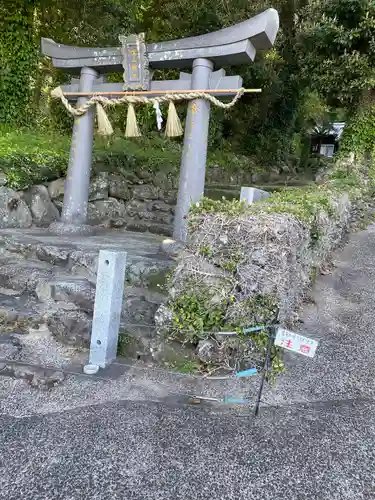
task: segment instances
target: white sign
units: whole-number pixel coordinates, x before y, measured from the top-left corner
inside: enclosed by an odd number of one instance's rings
[[[314,357],[318,345],[317,341],[307,337],[302,336],[293,332],[280,328],[276,331],[275,345],[308,357]]]

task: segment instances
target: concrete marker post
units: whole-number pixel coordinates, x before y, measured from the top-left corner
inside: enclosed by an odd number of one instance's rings
[[[90,349],[89,364],[98,366],[104,368],[116,359],[120,323],[122,307],[125,275],[127,253],[123,252],[106,250],[101,250],[99,254],[97,280]]]
[[[271,195],[267,192],[253,187],[241,187],[240,200],[241,201],[245,201],[245,202],[247,206],[251,203],[257,202],[267,198]]]

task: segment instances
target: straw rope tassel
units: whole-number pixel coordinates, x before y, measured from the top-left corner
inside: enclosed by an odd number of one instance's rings
[[[139,137],[142,135],[139,129],[137,122],[133,103],[129,103],[127,117],[125,135],[127,137]]]
[[[103,136],[108,136],[113,134],[113,129],[108,117],[102,105],[98,102],[96,103],[97,119],[98,129],[98,133]]]
[[[173,101],[169,101],[168,115],[165,133],[168,137],[175,137],[180,136],[184,133],[183,132],[182,126],[179,118]]]

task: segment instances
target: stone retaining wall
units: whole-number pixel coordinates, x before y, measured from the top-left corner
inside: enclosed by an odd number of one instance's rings
[[[90,186],[88,213],[89,223],[108,227],[122,228],[132,231],[144,231],[169,236],[172,231],[174,213],[177,196],[178,180],[176,172],[164,171],[152,172],[147,169],[138,168],[133,171],[118,173],[103,171],[93,175]],[[60,217],[63,204],[65,178],[59,178],[43,185],[36,185],[24,191],[15,191],[5,186],[0,186],[0,227],[28,227],[33,224],[44,227]],[[207,181],[210,191],[210,196],[222,197],[222,188],[229,188],[229,196],[237,196],[238,185],[253,183],[254,174],[228,172],[220,166],[208,169]],[[230,190],[231,186],[236,186],[233,195]]]
[[[145,166],[133,165],[116,168],[111,164],[97,163],[93,168],[90,190],[88,213],[89,222],[94,225],[127,229],[131,231],[146,231],[167,236],[171,235],[178,187],[178,169],[171,165],[157,169]],[[0,181],[0,227],[28,227],[33,224],[44,227],[60,217],[63,204],[65,178],[59,178],[44,184],[35,185],[26,190],[16,192],[7,187],[7,179],[5,175]],[[275,183],[280,185],[294,180],[288,177],[289,174],[276,171],[258,172],[249,170],[241,164],[234,166],[208,165],[206,180],[206,196],[213,199],[239,199],[240,186],[268,183]]]
[[[91,183],[88,210],[88,220],[90,224],[108,227],[123,228],[133,231],[147,231],[159,234],[170,235],[172,228],[174,209],[177,193],[172,180],[165,179],[164,186],[159,185],[156,178],[153,182],[131,181],[119,175],[103,172],[94,178]],[[0,186],[0,228],[15,227],[29,227],[34,224],[38,226],[45,227],[60,217],[63,204],[64,188],[64,178],[53,180],[50,184],[32,186],[29,190],[17,192],[5,186]]]

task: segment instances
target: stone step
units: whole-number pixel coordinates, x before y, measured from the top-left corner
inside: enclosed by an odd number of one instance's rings
[[[56,237],[43,229],[32,228],[25,230],[0,230],[0,316],[3,306],[3,316],[11,319],[11,323],[16,329],[17,320],[23,315],[36,324],[46,324],[54,337],[66,344],[82,345],[88,347],[90,340],[95,293],[97,262],[100,249],[127,250],[127,267],[120,329],[124,338],[133,337],[137,342],[137,351],[142,350],[147,351],[155,334],[154,316],[157,309],[164,300],[161,287],[164,283],[166,275],[173,264],[173,260],[160,250],[162,238],[154,235],[105,230],[93,236],[82,237],[74,235]],[[5,292],[5,299],[1,294],[1,287]],[[26,332],[28,323],[23,327]]]
[[[0,287],[17,291],[21,294],[27,292],[31,293],[35,291],[39,281],[52,279],[54,274],[54,266],[45,262],[33,261],[18,259],[0,258]]]
[[[85,345],[89,344],[92,325],[92,319],[95,297],[95,284],[85,277],[67,274],[67,270],[44,262],[28,260],[14,260],[10,262],[2,260],[0,264],[0,321],[6,322],[8,326],[17,329],[19,324],[23,325],[23,330],[27,331],[28,326],[47,323],[52,333],[63,342],[71,344]],[[152,290],[142,287],[125,284],[121,322],[121,330],[131,336],[149,338],[154,334],[154,317],[157,309],[164,299],[163,294],[159,291]]]
[[[89,347],[92,324],[92,314],[83,310],[72,303],[57,301],[44,303],[30,297],[25,305],[20,302],[23,296],[10,298],[0,294],[0,331],[27,334],[30,328],[37,328],[41,325],[46,324],[53,335],[64,344]],[[147,346],[155,334],[155,327],[153,323],[154,315],[159,304],[156,300],[148,302],[146,297],[137,290],[131,289],[124,296],[124,310],[121,318],[120,333],[133,338],[143,339],[143,344]]]
[[[29,260],[10,260],[0,259],[0,297],[2,288],[7,291],[4,295],[8,301],[14,301],[13,295],[31,294],[35,295],[41,303],[50,303],[50,301],[71,303],[88,313],[92,313],[94,305],[96,287],[94,282],[82,276],[70,274],[65,269],[61,269],[50,264]],[[148,288],[126,284],[124,290],[124,309],[137,310],[142,310],[141,304],[154,304],[159,305],[165,299],[161,289]],[[140,321],[141,317],[136,320]]]
[[[6,332],[8,330],[19,333],[25,333],[29,327],[36,328],[43,322],[43,320],[36,308],[38,301],[26,294],[18,294],[14,295],[14,291],[1,288],[0,291],[0,328],[2,332]]]
[[[40,302],[50,304],[53,302],[58,303],[68,303],[73,304],[79,309],[89,314],[93,314],[95,297],[95,285],[86,278],[71,276],[56,275],[50,280],[41,279],[38,283],[35,289],[35,293]],[[125,285],[123,301],[123,311],[122,316],[125,321],[139,324],[143,323],[148,324],[153,324],[155,312],[159,305],[164,301],[165,297],[161,292],[149,290],[147,288]]]
[[[72,234],[69,238],[62,236],[57,237],[40,228],[24,230],[0,230],[0,255],[8,259],[17,256],[17,260],[21,258],[42,262],[38,269],[50,269],[45,264],[62,267],[73,274],[82,276],[94,281],[96,277],[99,249],[127,250],[127,259],[126,276],[127,282],[135,285],[148,286],[154,287],[159,284],[163,284],[166,277],[174,262],[164,254],[160,252],[161,238],[154,235],[140,235],[136,233],[114,231],[110,232],[104,231],[97,235],[83,238]]]

